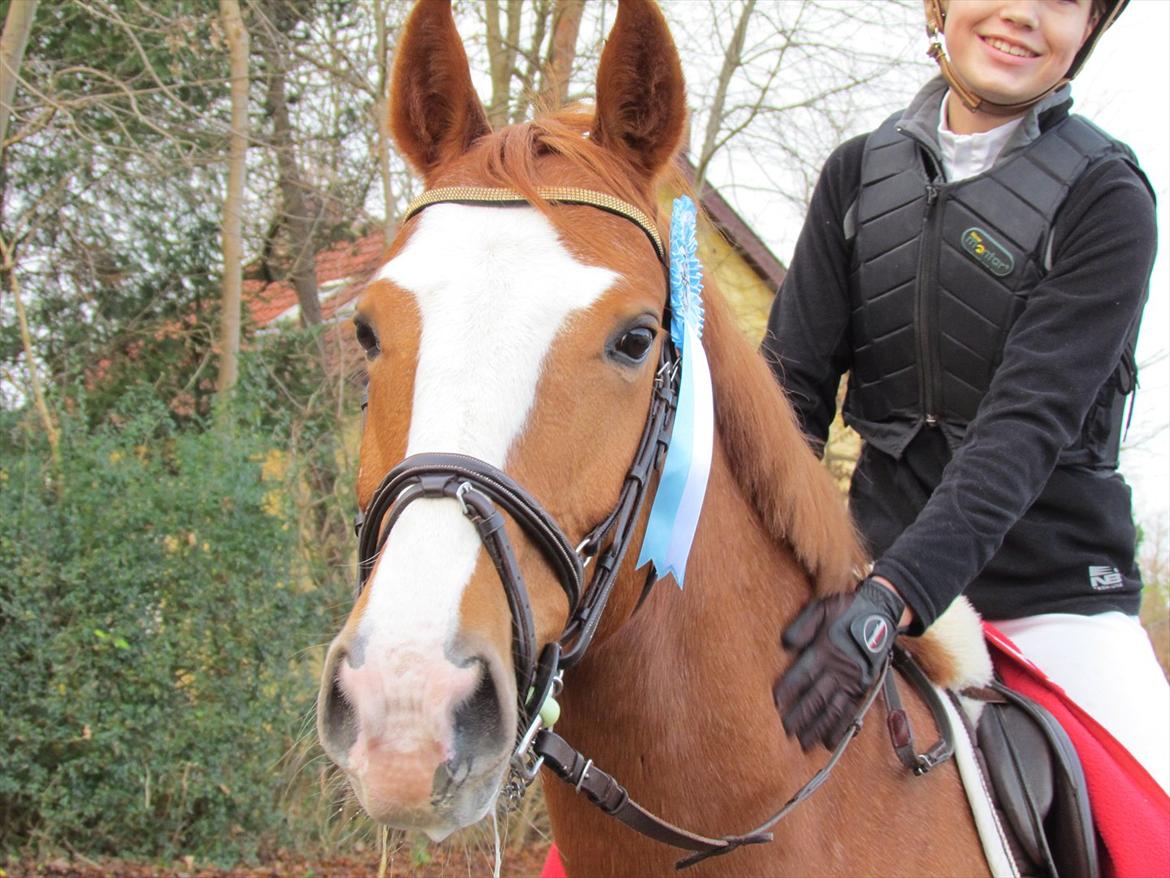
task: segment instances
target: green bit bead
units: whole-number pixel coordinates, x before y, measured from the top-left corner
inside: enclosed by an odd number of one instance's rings
[[[551,729],[559,719],[561,714],[561,709],[557,701],[550,695],[544,702],[540,709],[539,713],[542,724],[546,729]]]

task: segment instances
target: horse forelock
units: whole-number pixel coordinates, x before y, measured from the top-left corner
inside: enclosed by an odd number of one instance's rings
[[[613,152],[594,143],[589,135],[594,116],[592,107],[578,104],[524,123],[509,126],[480,138],[465,155],[436,174],[435,185],[471,185],[510,188],[521,193],[550,220],[562,235],[575,244],[587,243],[579,225],[565,222],[565,214],[539,195],[537,188],[543,185],[568,185],[595,190],[627,201],[655,220],[660,234],[665,240],[667,219],[659,206],[658,192],[664,182],[680,190],[686,186],[674,162],[668,162],[651,178]]]

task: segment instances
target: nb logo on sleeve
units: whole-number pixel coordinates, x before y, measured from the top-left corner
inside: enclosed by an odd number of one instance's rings
[[[1088,570],[1091,588],[1098,591],[1106,591],[1120,589],[1124,584],[1123,576],[1116,567],[1111,566],[1089,565]]]

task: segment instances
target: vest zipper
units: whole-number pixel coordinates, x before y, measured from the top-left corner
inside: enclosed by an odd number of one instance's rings
[[[940,369],[938,347],[938,297],[935,290],[940,247],[941,201],[945,194],[936,183],[938,172],[926,186],[926,201],[916,294],[916,336],[918,348],[921,405],[923,417],[928,426],[936,426],[939,419],[936,409],[941,395],[938,380]]]

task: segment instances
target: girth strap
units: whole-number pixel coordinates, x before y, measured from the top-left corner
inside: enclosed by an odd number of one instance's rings
[[[887,674],[883,686],[884,697],[887,705],[887,725],[894,750],[902,763],[916,775],[922,775],[951,758],[954,752],[954,733],[949,716],[938,693],[910,653],[896,644],[892,654],[893,667],[903,675],[919,693],[929,708],[940,736],[939,740],[924,753],[916,753],[913,733],[897,687],[896,673]]]

